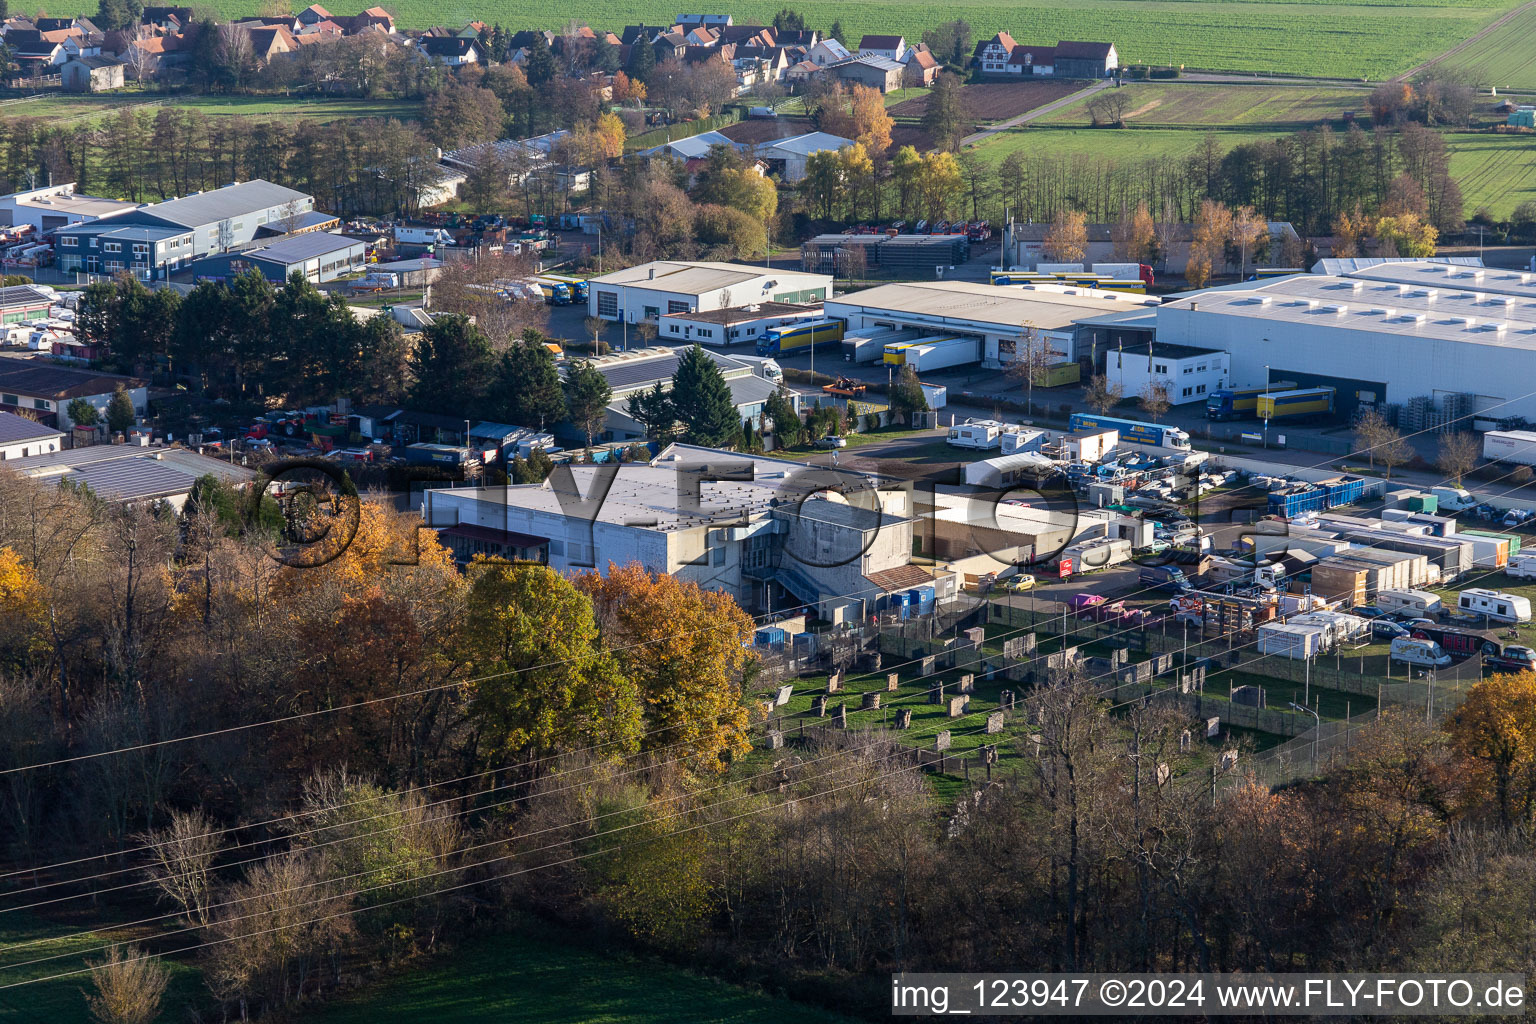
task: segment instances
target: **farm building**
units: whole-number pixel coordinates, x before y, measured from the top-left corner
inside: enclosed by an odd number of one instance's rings
[[[885,56],[859,54],[849,59],[828,65],[825,70],[841,81],[876,89],[883,94],[901,88],[905,69],[899,61]]]
[[[1253,282],[1181,296],[1157,308],[1156,340],[1228,352],[1231,380],[1261,383],[1268,374],[1307,386],[1336,387],[1336,411],[1345,417],[1362,403],[1398,403],[1422,416],[1451,410],[1453,418],[1486,411],[1490,416],[1536,418],[1536,398],[1527,395],[1529,381],[1536,379],[1536,274],[1423,261],[1384,263],[1339,276],[1308,274]]]
[[[321,232],[285,236],[260,246],[206,257],[193,265],[194,276],[199,279],[228,280],[253,269],[257,270],[268,280],[279,286],[296,273],[314,284],[328,283],[348,274],[359,272],[364,268],[366,247],[363,242],[344,236]]]
[[[822,302],[834,293],[831,275],[712,262],[656,261],[593,278],[589,282],[589,314],[606,320],[627,322],[658,321],[662,314],[716,310],[766,301],[790,303]]]
[[[981,338],[983,364],[1000,366],[1017,360],[1021,342],[1049,350],[1052,362],[1079,360],[1078,321],[1097,315],[1138,309],[1156,301],[1145,296],[1049,286],[1027,287],[1001,287],[971,282],[937,281],[883,285],[825,302],[826,315],[844,319],[850,332],[914,327],[936,334]],[[1032,324],[1034,335],[1026,336],[1020,324]]]
[[[979,42],[973,51],[972,65],[985,75],[1033,76],[1068,78],[1106,78],[1118,68],[1118,53],[1114,45],[1106,42],[1060,41],[1055,47],[1020,44],[1007,32],[1000,32],[989,39]]]

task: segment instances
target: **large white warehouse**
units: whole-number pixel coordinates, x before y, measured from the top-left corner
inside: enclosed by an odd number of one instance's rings
[[[1338,388],[1339,413],[1346,415],[1361,403],[1404,403],[1421,396],[1432,396],[1438,408],[1453,396],[1471,395],[1470,408],[1457,396],[1456,407],[1498,418],[1520,415],[1536,420],[1536,274],[1429,262],[1404,262],[1361,268],[1342,276],[1309,274],[1248,283],[1185,296],[1158,307],[1156,341],[1229,352],[1230,379],[1239,386],[1260,385],[1267,379],[1286,379],[1304,386],[1329,385]]]
[[[609,320],[636,323],[644,321],[655,323],[666,314],[704,312],[765,302],[784,303],[813,303],[833,295],[833,278],[828,274],[764,268],[732,263],[706,262],[655,261],[589,279],[589,315]]]
[[[1098,315],[1157,304],[1158,299],[1129,293],[1050,286],[1005,286],[959,281],[936,281],[882,285],[827,301],[824,306],[826,316],[844,319],[850,332],[913,327],[940,333],[982,338],[982,362],[996,366],[1016,360],[1021,340],[1027,337],[1032,345],[1046,347],[1055,361],[1075,361],[1080,357],[1077,348],[1078,321]]]

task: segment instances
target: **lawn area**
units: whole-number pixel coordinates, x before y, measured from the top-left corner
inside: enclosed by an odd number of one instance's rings
[[[825,28],[837,19],[852,40],[866,33],[900,33],[913,40],[941,21],[963,17],[981,40],[1004,28],[1021,41],[1053,46],[1060,39],[1108,39],[1116,43],[1123,62],[1177,64],[1200,68],[1380,79],[1405,70],[1463,41],[1516,4],[1485,0],[1371,0],[1341,6],[1326,2],[1268,3],[1161,0],[1033,0],[1007,5],[975,0],[940,7],[927,0],[807,0],[795,6],[809,24]],[[617,31],[624,25],[663,18],[650,0],[595,0],[576,9],[556,0],[484,0],[468,5],[447,6],[427,0],[401,0],[389,6],[403,27],[418,29],[440,24],[461,25],[472,18],[513,28],[559,29],[574,15],[596,27]],[[740,0],[730,7],[737,24],[768,24],[783,0]],[[256,0],[215,0],[209,7],[219,16],[254,15],[260,10]],[[73,0],[50,13],[96,13],[94,0]]]
[[[685,1024],[776,1024],[782,1022],[841,1024],[847,1017],[702,977],[662,963],[591,949],[557,931],[543,927],[467,942],[438,964],[399,976],[361,994],[303,1015],[298,1019],[323,1024],[376,1024],[381,1021],[450,1021],[454,1024]]]
[[[102,954],[94,952],[99,946],[124,936],[87,931],[82,937],[66,938],[88,926],[90,915],[81,913],[77,921],[66,924],[39,921],[22,914],[8,915],[0,932],[0,947],[43,939],[47,940],[4,954],[0,963],[11,963],[65,954],[71,955],[11,971],[0,968],[0,984],[6,985],[80,970],[85,964],[99,962]],[[90,1020],[84,990],[92,988],[88,976],[81,974],[0,991],[0,1020],[3,1024],[43,1022],[50,1024],[85,1024]],[[166,961],[172,976],[162,1003],[164,1020],[186,1019],[186,1007],[201,1004],[207,994],[196,969],[173,961]]]
[[[1339,87],[1244,85],[1150,83],[1131,83],[1120,89],[1128,103],[1127,122],[1134,126],[1161,127],[1167,126],[1260,127],[1277,131],[1297,131],[1325,122],[1340,122],[1346,112],[1362,112],[1369,93],[1365,90]],[[1091,123],[1086,98],[1045,116],[1039,123],[1051,125],[1083,125]]]
[[[1519,203],[1536,200],[1536,135],[1449,133],[1447,139],[1452,156],[1451,171],[1464,192],[1466,216],[1470,217],[1479,209],[1486,208],[1498,218],[1507,217]]]
[[[1450,57],[1438,66],[1464,75],[1467,81],[1481,87],[1490,86],[1497,87],[1501,93],[1513,90],[1536,91],[1536,55],[1533,51],[1532,39],[1536,32],[1536,7],[1521,14],[1487,36]]]
[[[168,97],[146,91],[90,95],[55,95],[13,104],[3,108],[5,117],[46,117],[51,119],[107,117],[128,106],[152,115],[158,108],[156,101],[164,99],[166,105],[197,110],[209,116],[226,116],[303,118],[323,122],[370,117],[413,119],[420,116],[420,101],[399,99],[375,100],[348,98],[177,95]]]
[[[975,151],[991,160],[1000,161],[1016,149],[1028,156],[1087,157],[1100,160],[1134,162],[1152,158],[1187,156],[1198,148],[1207,132],[1168,128],[1119,129],[1054,126],[1028,126],[1001,133],[979,144]],[[1260,141],[1284,134],[1281,130],[1254,128],[1212,129],[1222,151],[1240,144]]]
[[[846,448],[837,450],[843,453],[850,453],[855,449],[866,446],[897,441],[927,432],[924,430],[913,430],[903,427],[892,427],[864,433],[852,433],[843,435],[847,442]],[[808,458],[818,455],[830,455],[833,450],[817,448],[813,442],[771,452],[774,457],[793,458]]]

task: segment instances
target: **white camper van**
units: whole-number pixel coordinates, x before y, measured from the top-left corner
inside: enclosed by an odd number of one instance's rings
[[[1001,437],[1004,432],[1002,424],[988,420],[976,420],[952,426],[948,434],[947,443],[956,447],[987,450],[1001,447]]]
[[[1452,659],[1437,642],[1406,637],[1398,637],[1391,642],[1390,659],[1409,664],[1437,668],[1444,668],[1452,665]]]
[[[1485,616],[1494,621],[1518,623],[1531,621],[1530,601],[1522,596],[1480,588],[1469,588],[1458,593],[1458,609],[1464,612]]]

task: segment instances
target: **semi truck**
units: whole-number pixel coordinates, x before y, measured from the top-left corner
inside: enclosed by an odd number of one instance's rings
[[[1144,263],[1093,263],[1091,269],[1093,273],[1102,277],[1115,280],[1140,280],[1145,287],[1152,287],[1154,283],[1154,275],[1151,267]]]
[[[1292,382],[1276,382],[1269,387],[1219,389],[1210,393],[1207,399],[1206,415],[1208,419],[1218,421],[1256,418],[1258,414],[1258,398],[1267,392],[1295,388]]]
[[[768,329],[761,335],[756,347],[757,356],[774,357],[789,353],[809,352],[815,347],[841,342],[844,336],[845,321],[837,319],[825,319],[815,321],[792,324]]]
[[[1257,414],[1260,419],[1267,421],[1300,419],[1308,417],[1331,414],[1334,407],[1335,388],[1319,387],[1280,391],[1272,391],[1260,395],[1257,401]]]
[[[577,302],[586,302],[588,298],[588,284],[586,280],[566,275],[548,274],[539,275],[538,280],[552,283],[565,285],[569,290],[573,300]]]
[[[1120,442],[1188,451],[1191,447],[1189,435],[1181,429],[1167,425],[1082,413],[1074,413],[1069,420],[1069,431],[1075,433],[1114,430],[1118,432]]]
[[[1491,461],[1529,465],[1536,465],[1536,432],[1520,430],[1497,430],[1484,433],[1483,457]]]
[[[904,364],[911,366],[918,372],[927,372],[979,362],[981,358],[981,341],[975,338],[951,338],[929,344],[911,346],[904,351]]]

